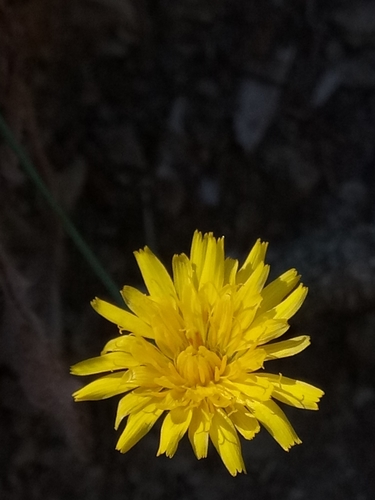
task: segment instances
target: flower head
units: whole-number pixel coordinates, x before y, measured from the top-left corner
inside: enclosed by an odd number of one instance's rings
[[[307,347],[310,341],[308,336],[300,336],[288,340],[272,342],[289,330],[288,320],[300,309],[308,290],[300,283],[296,270],[290,269],[265,287],[270,267],[264,263],[267,244],[258,240],[239,270],[237,260],[224,256],[224,239],[196,231],[193,237],[190,258],[184,254],[173,256],[173,280],[161,262],[147,247],[134,253],[149,294],[144,294],[132,287],[125,286],[121,293],[131,313],[97,298],[92,301],[93,308],[106,319],[118,325],[121,335],[108,342],[99,357],[89,359],[72,366],[72,373],[76,375],[103,375],[74,393],[75,401],[103,399],[122,394],[118,405],[115,428],[127,417],[127,421],[116,448],[124,454],[141,439],[164,414],[158,453],[173,456],[182,437],[187,433],[197,459],[206,457],[210,439],[230,473],[234,475],[245,470],[241,450],[239,434],[248,440],[253,438],[263,425],[285,451],[301,442],[287,418],[275,400],[300,408],[315,410],[323,391],[306,383],[260,370],[267,361],[297,354]]]

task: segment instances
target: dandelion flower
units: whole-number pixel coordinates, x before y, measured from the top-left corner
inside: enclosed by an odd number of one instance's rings
[[[298,354],[310,344],[309,337],[304,335],[287,340],[273,342],[289,330],[288,320],[300,309],[308,290],[302,285],[295,269],[289,270],[265,287],[270,267],[264,263],[267,244],[258,240],[240,269],[237,260],[224,256],[224,238],[215,238],[211,232],[203,235],[196,230],[193,237],[190,255],[174,255],[172,262],[173,280],[163,265],[148,247],[134,253],[148,292],[144,294],[132,287],[126,285],[121,292],[130,312],[97,298],[92,301],[93,308],[101,315],[118,326],[121,335],[109,341],[99,356],[81,362],[71,367],[74,375],[102,375],[73,394],[75,401],[98,400],[120,395],[115,424],[116,429],[127,419],[116,447],[120,452],[125,453],[147,434],[159,418],[164,417],[161,427],[158,454],[175,455],[179,442],[187,434],[197,459],[206,458],[210,439],[232,476],[245,471],[239,435],[251,441],[263,425],[285,451],[301,441],[276,401],[299,408],[316,410],[323,391],[307,383],[263,371],[265,362]]]

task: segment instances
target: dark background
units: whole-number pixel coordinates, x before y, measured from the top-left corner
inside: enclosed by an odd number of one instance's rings
[[[38,171],[118,285],[142,286],[132,251],[147,244],[168,264],[174,252],[188,252],[194,229],[224,234],[229,254],[242,260],[258,236],[271,243],[268,258],[273,275],[296,266],[310,290],[305,306],[292,321],[292,333],[310,333],[313,345],[301,355],[269,365],[269,370],[313,383],[326,391],[319,413],[285,408],[303,443],[286,454],[265,431],[242,446],[248,473],[232,479],[212,448],[207,459],[197,462],[186,438],[173,459],[156,458],[158,427],[124,456],[113,450],[118,435],[113,429],[116,401],[72,404],[71,393],[82,382],[69,375],[69,364],[98,354],[105,341],[116,335],[116,328],[93,313],[88,302],[95,296],[110,298],[104,286],[97,280],[7,146],[0,146],[0,499],[191,499],[198,500],[240,498],[257,500],[374,499],[375,490],[375,140],[375,3],[371,1],[305,0],[0,0],[0,110],[17,138],[27,150]]]

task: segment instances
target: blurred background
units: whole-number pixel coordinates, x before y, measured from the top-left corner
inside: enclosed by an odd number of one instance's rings
[[[0,499],[104,499],[217,499],[240,498],[256,500],[373,499],[375,494],[375,9],[374,1],[307,0],[0,0],[0,111],[56,199],[62,205],[120,289],[125,284],[143,287],[132,252],[147,244],[168,264],[174,252],[188,252],[194,229],[225,235],[227,253],[242,260],[258,237],[270,242],[268,259],[273,277],[291,267],[296,267],[311,290],[303,308],[292,321],[292,334],[311,334],[312,346],[299,356],[271,364],[268,370],[312,383],[326,390],[319,413],[284,408],[304,443],[285,453],[265,431],[242,446],[248,473],[232,479],[211,447],[208,459],[197,462],[186,438],[173,459],[156,458],[158,427],[124,456],[113,450],[118,436],[113,429],[116,400],[72,404],[71,393],[83,382],[69,375],[69,365],[98,353],[105,342],[116,334],[116,329],[93,312],[88,302],[95,296],[110,299],[107,291],[86,263],[5,142],[0,142]]]

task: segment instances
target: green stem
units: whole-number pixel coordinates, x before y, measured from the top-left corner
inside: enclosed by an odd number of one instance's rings
[[[96,275],[116,302],[122,304],[118,288],[99,261],[83,238],[64,211],[55,199],[33,165],[22,146],[18,143],[14,135],[0,113],[0,133],[9,147],[11,148],[16,155],[23,169],[33,182],[49,205],[59,218],[63,227]]]

